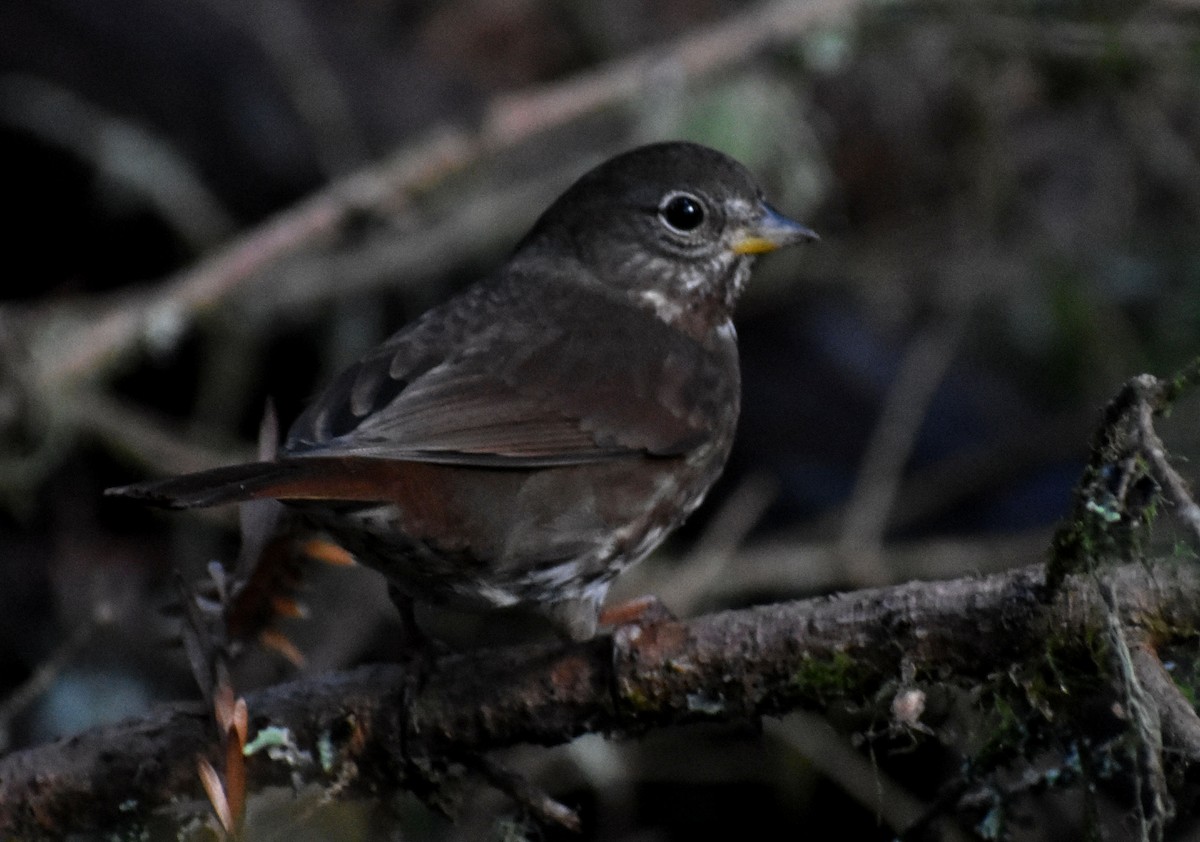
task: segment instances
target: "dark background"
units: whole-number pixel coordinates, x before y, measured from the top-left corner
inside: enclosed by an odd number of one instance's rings
[[[199,578],[207,561],[237,553],[231,513],[163,515],[99,496],[105,486],[246,457],[269,397],[286,425],[325,379],[401,324],[496,264],[547,202],[587,167],[618,150],[655,139],[696,139],[737,156],[761,177],[775,205],[821,232],[820,244],[763,258],[738,315],[745,380],[740,434],[728,471],[706,505],[666,548],[620,583],[621,596],[654,591],[680,614],[897,581],[985,572],[1037,562],[1076,482],[1099,409],[1128,376],[1146,370],[1165,376],[1200,350],[1200,11],[1190,2],[829,3],[802,34],[766,41],[709,73],[672,61],[684,37],[786,7],[705,0],[666,2],[319,0],[10,0],[0,6],[0,169],[8,207],[0,337],[0,748],[26,746],[196,693],[172,632],[170,570]],[[591,737],[565,749],[512,752],[511,760],[584,814],[587,839],[892,838],[872,803],[872,774],[895,778],[918,801],[929,802],[977,741],[968,717],[959,741],[880,732],[869,739],[875,772],[846,740],[818,749],[808,739],[825,723],[796,717],[759,726],[689,729],[616,745]],[[630,96],[473,156],[466,167],[432,178],[393,213],[370,212],[358,224],[287,259],[209,308],[168,313],[104,376],[42,388],[38,355],[69,348],[103,311],[138,297],[331,182],[452,128],[482,133],[505,100],[605,69],[637,54],[662,58]],[[311,617],[281,624],[315,670],[395,656],[395,624],[379,581],[365,570],[312,569],[300,593]],[[406,801],[397,824],[375,805],[252,804],[250,838],[390,838],[479,838],[508,806],[479,789],[456,827]],[[1014,839],[1074,838],[1085,817],[1077,792],[1029,794],[1004,828]],[[499,640],[502,618],[427,617],[429,624],[470,644]],[[245,657],[238,686],[248,688],[295,674],[279,655],[256,650]],[[1200,428],[1185,416],[1171,429],[1174,452],[1195,455]],[[990,813],[984,808],[958,832],[985,832]],[[1121,838],[1120,796],[1114,794],[1110,839]],[[843,731],[869,735],[870,716]]]

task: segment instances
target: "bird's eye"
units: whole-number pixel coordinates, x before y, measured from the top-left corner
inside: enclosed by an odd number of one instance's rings
[[[681,232],[688,232],[694,230],[702,224],[705,218],[705,209],[703,203],[692,195],[679,193],[668,197],[660,207],[658,216],[670,227]]]

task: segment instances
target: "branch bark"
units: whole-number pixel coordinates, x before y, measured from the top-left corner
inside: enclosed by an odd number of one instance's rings
[[[583,643],[529,646],[446,657],[418,682],[400,666],[375,666],[296,681],[248,695],[252,741],[274,746],[248,758],[250,788],[314,782],[341,796],[431,786],[431,775],[455,757],[521,743],[557,744],[589,731],[622,736],[654,727],[704,720],[722,721],[778,714],[797,707],[820,708],[842,697],[864,698],[898,681],[902,669],[937,669],[961,679],[980,679],[1044,651],[1047,639],[1084,641],[1105,628],[1105,607],[1098,582],[1106,582],[1119,597],[1121,617],[1130,627],[1153,631],[1155,644],[1190,633],[1200,621],[1200,568],[1165,563],[1121,566],[1103,573],[1068,577],[1049,600],[1041,564],[987,577],[911,584],[703,616],[690,621],[621,627],[614,635]],[[24,836],[107,828],[152,813],[176,798],[202,798],[194,764],[198,754],[214,756],[218,740],[207,711],[197,705],[158,709],[146,716],[0,759],[0,834]]]

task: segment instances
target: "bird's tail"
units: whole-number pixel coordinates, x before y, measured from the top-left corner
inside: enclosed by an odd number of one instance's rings
[[[178,509],[215,506],[265,497],[279,497],[275,490],[295,480],[304,467],[295,460],[238,464],[185,475],[106,489],[104,495],[131,498],[159,506]]]
[[[372,502],[387,500],[398,479],[424,467],[410,463],[359,457],[303,457],[228,466],[186,475],[107,489],[104,494],[135,499],[159,506],[176,509],[206,507],[265,498],[285,500],[338,500]]]

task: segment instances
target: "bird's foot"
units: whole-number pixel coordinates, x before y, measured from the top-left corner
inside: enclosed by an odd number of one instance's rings
[[[614,630],[623,626],[633,625],[645,627],[677,619],[662,601],[656,595],[646,594],[605,608],[600,612],[598,620],[599,625]]]
[[[399,612],[401,621],[399,656],[400,663],[410,670],[416,680],[415,687],[419,689],[433,672],[439,658],[449,654],[451,650],[445,643],[425,633],[416,622],[414,599],[389,582],[388,589],[389,597]]]

